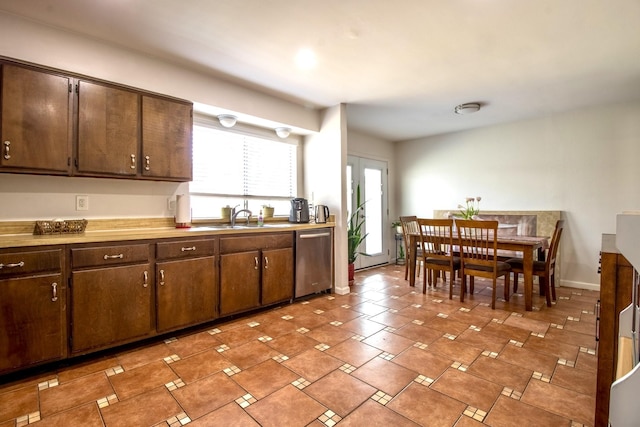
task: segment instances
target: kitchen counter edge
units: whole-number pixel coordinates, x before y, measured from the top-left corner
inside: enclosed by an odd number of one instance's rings
[[[298,224],[280,224],[276,226],[240,228],[229,228],[202,226],[196,226],[189,228],[174,228],[170,227],[91,231],[78,234],[35,235],[29,234],[0,234],[0,249],[7,248],[37,246],[42,246],[105,242],[150,239],[199,237],[204,236],[272,233],[335,227],[335,222]]]

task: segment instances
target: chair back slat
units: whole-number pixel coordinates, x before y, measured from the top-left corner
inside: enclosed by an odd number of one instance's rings
[[[556,227],[553,234],[548,253],[548,255],[545,261],[547,264],[547,271],[552,272],[554,268],[561,236],[563,231],[564,225],[564,220],[558,220],[556,223]]]
[[[418,233],[418,227],[417,216],[401,216],[400,220],[402,228],[403,236],[408,255],[412,255],[409,253],[410,249],[409,240],[409,235]]]
[[[498,221],[457,220],[456,225],[458,233],[458,238],[463,266],[465,262],[478,265],[494,266],[497,262],[497,239]]]
[[[452,231],[453,223],[453,219],[429,219],[419,218],[417,221],[421,238],[421,244],[424,257],[437,258],[448,260],[450,256],[453,244],[453,235]]]

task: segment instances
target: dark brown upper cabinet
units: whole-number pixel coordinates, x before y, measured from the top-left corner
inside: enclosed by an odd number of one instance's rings
[[[186,101],[82,76],[0,58],[1,77],[0,172],[107,177],[183,182],[192,180],[192,143],[193,103]]]
[[[12,64],[5,63],[0,65],[2,72],[1,140],[0,171],[9,172],[59,174],[69,174],[71,167],[70,163],[71,143],[71,117],[72,103],[70,78],[56,74],[32,69]]]
[[[192,177],[192,105],[155,97],[142,95],[142,175],[146,177],[182,181],[191,181]]]
[[[134,92],[118,88],[85,81],[78,81],[78,131],[77,154],[77,173],[82,174],[99,174],[135,177],[140,167],[139,150],[140,96]]]

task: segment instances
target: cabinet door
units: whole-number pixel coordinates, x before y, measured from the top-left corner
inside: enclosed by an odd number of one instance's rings
[[[211,320],[216,317],[216,306],[217,298],[215,257],[209,257],[177,261],[161,262],[156,264],[157,324],[157,331],[162,332]]]
[[[226,315],[231,314],[259,307],[260,303],[260,251],[252,251],[248,252],[236,253],[220,255],[220,315]]]
[[[0,156],[0,169],[4,169],[36,173],[54,173],[67,174],[70,169],[71,140],[70,135],[70,78],[7,64],[2,64],[2,110],[0,114],[2,135],[0,141],[2,152]]]
[[[79,81],[78,86],[78,132],[77,169],[79,173],[89,173],[135,176],[139,168],[138,150],[139,134],[139,95],[130,91],[83,81]]]
[[[293,271],[293,248],[283,248],[263,251],[262,292],[262,304],[265,305],[292,299],[294,286],[293,283],[294,278]]]
[[[149,281],[149,264],[115,267],[72,272],[71,301],[71,313],[72,323],[71,328],[72,352],[78,352],[110,346],[146,336],[152,331],[151,288]]]
[[[142,96],[142,175],[150,178],[180,181],[191,181],[192,177],[192,105],[148,96]]]
[[[60,273],[40,276],[0,280],[0,372],[28,366],[33,364],[62,358],[66,355],[65,344],[66,322],[64,312],[66,307],[64,282]]]

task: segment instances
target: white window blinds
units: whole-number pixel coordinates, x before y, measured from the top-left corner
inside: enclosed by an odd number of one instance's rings
[[[251,199],[276,202],[296,197],[297,185],[297,145],[261,136],[259,132],[241,132],[218,129],[214,127],[195,123],[193,135],[193,180],[190,185],[190,193],[197,199],[210,199],[206,202],[192,204],[193,217],[207,217],[216,216],[201,212],[197,212],[198,206],[211,205],[217,197],[222,203],[231,199],[233,204],[240,202],[246,206],[251,204]]]

